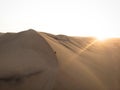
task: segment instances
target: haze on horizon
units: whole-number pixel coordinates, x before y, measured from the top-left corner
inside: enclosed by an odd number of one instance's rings
[[[46,32],[54,34],[63,34],[75,36],[98,36],[116,37],[120,37],[120,1],[118,0],[68,0],[70,1],[66,0],[0,0],[0,32],[17,32],[22,30],[26,30],[31,28],[36,30],[39,31]]]

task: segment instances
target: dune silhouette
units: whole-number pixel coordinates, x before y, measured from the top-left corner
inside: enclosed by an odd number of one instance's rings
[[[47,33],[35,31],[31,29],[29,30],[17,33],[0,33],[0,90],[120,90],[120,54],[119,56],[120,50],[120,39],[118,38],[114,38],[110,39],[103,43],[98,41],[94,38],[90,37],[75,37],[63,35],[55,35]]]

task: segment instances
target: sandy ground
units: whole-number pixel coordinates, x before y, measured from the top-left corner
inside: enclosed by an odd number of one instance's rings
[[[73,37],[62,35],[54,35],[46,33],[41,32],[39,33],[35,31],[31,30],[30,30],[18,33],[8,33],[4,34],[0,33],[0,90],[120,90],[120,54],[119,56],[120,50],[120,39],[110,39],[104,42],[98,41],[96,39],[89,37]]]
[[[54,50],[56,53],[58,59],[60,71],[59,72],[56,84],[54,88],[54,90],[120,90],[120,54],[119,56],[120,50],[120,39],[110,39],[106,41],[97,41],[96,39],[88,37],[70,37],[63,35],[57,35],[57,36],[45,33],[40,33],[48,42]]]

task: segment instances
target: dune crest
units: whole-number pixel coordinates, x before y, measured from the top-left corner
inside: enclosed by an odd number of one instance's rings
[[[120,50],[120,39],[118,38],[110,39],[103,43],[103,42],[98,41],[94,38],[90,37],[79,37],[61,36],[52,36],[48,34],[44,33],[40,33],[48,42],[54,50],[56,53],[58,59],[59,65],[60,70],[58,76],[54,90],[120,90],[120,54],[119,56]],[[66,39],[68,40],[63,40]]]

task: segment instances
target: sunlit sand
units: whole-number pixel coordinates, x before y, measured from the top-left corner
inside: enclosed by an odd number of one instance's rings
[[[64,35],[55,35],[47,33],[41,32],[37,32],[33,30],[29,30],[24,32],[16,33],[0,33],[0,90],[120,90],[120,84],[119,80],[120,76],[120,67],[119,69],[120,63],[120,38],[115,38],[111,40],[106,41],[106,37],[97,38],[68,36]]]

